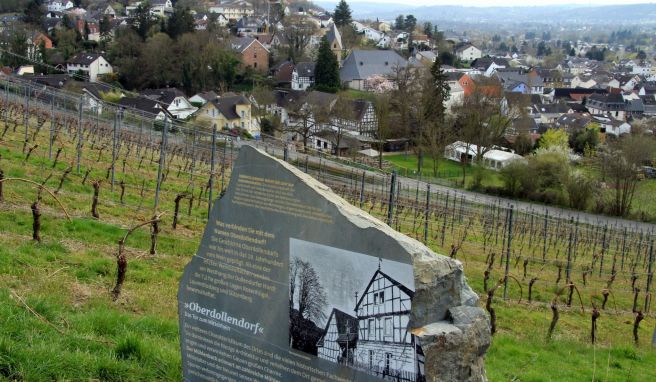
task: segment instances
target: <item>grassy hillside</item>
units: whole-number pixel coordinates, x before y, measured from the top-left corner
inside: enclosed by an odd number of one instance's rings
[[[184,202],[177,230],[172,230],[173,200],[179,193],[194,190],[196,196],[207,180],[207,164],[199,164],[193,177],[184,166],[184,158],[173,156],[163,190],[159,212],[165,212],[155,256],[149,255],[150,235],[147,226],[138,230],[127,240],[128,264],[127,276],[121,296],[113,302],[110,292],[115,283],[117,242],[128,228],[146,220],[154,214],[153,203],[158,155],[146,150],[142,157],[122,151],[127,166],[117,163],[117,182],[112,193],[106,176],[111,157],[100,138],[92,150],[90,143],[84,147],[81,174],[73,170],[67,177],[58,196],[72,218],[70,222],[49,195],[43,194],[41,244],[32,240],[32,217],[30,205],[36,198],[36,188],[26,183],[11,181],[4,184],[4,202],[0,203],[0,371],[0,379],[34,381],[64,380],[143,381],[181,379],[176,293],[179,277],[199,244],[208,205],[195,199],[190,215]],[[640,326],[640,346],[634,346],[632,336],[631,294],[617,292],[615,309],[611,301],[599,320],[598,343],[592,347],[589,340],[590,321],[589,292],[603,288],[604,279],[590,280],[584,294],[585,313],[581,313],[577,299],[571,308],[561,305],[561,315],[552,340],[545,339],[552,312],[545,303],[553,297],[555,270],[548,267],[542,271],[533,297],[540,302],[526,304],[526,289],[519,304],[519,290],[511,284],[511,299],[505,303],[498,292],[495,301],[498,329],[487,359],[487,368],[491,380],[553,381],[558,380],[643,381],[656,379],[656,354],[649,345],[654,319],[649,315]],[[47,154],[47,134],[45,130],[28,143],[28,148],[39,144],[27,161],[23,148],[21,125],[14,131],[13,124],[0,143],[0,168],[6,177],[19,177],[40,182],[52,175],[45,185],[52,190],[57,189],[65,169],[75,161],[75,135],[62,134],[55,147],[63,147],[59,163],[53,168]],[[470,282],[477,292],[482,293],[485,253],[480,247],[480,238],[472,227],[473,232],[457,257],[463,261]],[[443,249],[431,230],[429,245],[443,254],[468,227],[463,225],[449,232]],[[99,219],[91,218],[92,180],[101,180]],[[412,217],[406,210],[399,218],[398,229],[414,235]],[[386,213],[370,199],[363,208],[380,217]],[[126,185],[122,204],[118,184],[122,179]],[[495,266],[491,280],[499,279],[502,271]],[[617,287],[626,290],[627,280],[617,280]],[[220,192],[220,183],[217,178],[214,196]],[[90,172],[84,186],[82,181],[87,168]]]

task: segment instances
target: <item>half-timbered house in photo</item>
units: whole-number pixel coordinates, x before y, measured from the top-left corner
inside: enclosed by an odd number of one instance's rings
[[[332,362],[344,364],[351,364],[353,361],[353,355],[357,344],[358,336],[358,319],[334,307],[331,314],[328,319],[324,334],[319,341],[317,346],[318,350],[318,357]]]
[[[423,380],[424,371],[423,360],[423,355],[414,335],[410,333],[408,329],[411,307],[411,301],[414,291],[398,282],[378,269],[357,302],[356,309],[359,330],[357,347],[355,351],[353,367],[366,371],[384,379],[408,381],[418,381]]]

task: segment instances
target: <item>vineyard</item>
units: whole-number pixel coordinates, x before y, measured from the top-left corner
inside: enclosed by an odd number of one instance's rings
[[[181,379],[176,304],[177,279],[197,247],[213,200],[220,196],[230,180],[232,162],[243,142],[213,130],[102,103],[92,103],[79,95],[15,80],[1,79],[0,84],[0,264],[0,318],[5,329],[0,336],[0,376],[12,380],[92,379],[109,380],[177,380]],[[466,275],[492,320],[495,337],[487,362],[491,380],[650,380],[656,375],[648,365],[656,360],[651,345],[654,313],[651,302],[653,290],[654,234],[651,226],[539,208],[519,208],[501,201],[473,200],[456,191],[413,181],[321,153],[298,153],[286,143],[270,139],[255,144],[322,181],[350,202],[439,252],[464,262]]]

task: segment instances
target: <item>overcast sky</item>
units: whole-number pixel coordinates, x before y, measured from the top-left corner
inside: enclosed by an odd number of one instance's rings
[[[526,0],[465,0],[457,2],[450,0],[350,0],[346,2],[392,3],[403,4],[410,6],[435,5],[451,5],[474,6],[525,6],[532,5],[537,6],[552,5],[556,4],[561,5],[570,5],[574,4],[581,5],[609,5],[622,4],[620,5],[643,3],[655,3],[656,1],[652,0],[631,0],[627,1],[615,0],[598,0],[594,1],[580,0],[544,0],[537,3],[528,4]]]

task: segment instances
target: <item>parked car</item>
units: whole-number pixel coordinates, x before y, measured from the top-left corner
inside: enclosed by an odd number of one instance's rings
[[[656,178],[656,168],[649,166],[644,166],[642,167],[645,178],[649,178],[651,179]]]

